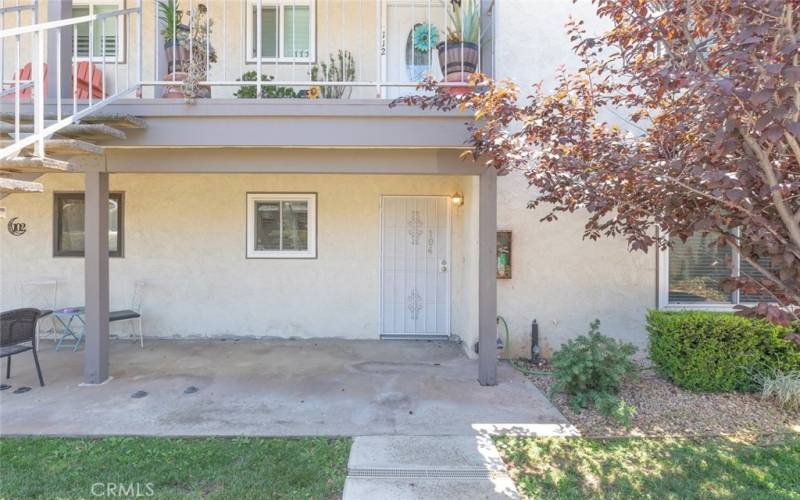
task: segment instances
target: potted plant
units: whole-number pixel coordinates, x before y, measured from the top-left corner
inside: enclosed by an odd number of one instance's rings
[[[216,51],[209,42],[213,21],[207,18],[208,11],[205,4],[199,3],[193,11],[185,12],[189,19],[189,25],[182,23],[184,14],[175,0],[163,0],[159,2],[160,18],[163,25],[161,33],[165,41],[165,50],[168,74],[163,79],[167,81],[181,82],[180,85],[167,85],[163,97],[176,98],[184,97],[188,99],[210,97],[210,88],[202,83],[207,80],[207,74],[210,64],[217,61]]]
[[[354,59],[350,51],[344,50],[339,50],[335,56],[331,54],[327,63],[323,62],[313,65],[310,71],[311,80],[317,82],[346,82],[355,80],[356,72]],[[308,97],[313,99],[321,96],[323,98],[338,98],[336,99],[349,98],[352,91],[352,86],[323,85],[310,87]]]
[[[187,45],[182,42],[188,39],[189,26],[182,23],[183,15],[183,11],[179,9],[175,0],[162,0],[158,2],[159,14],[159,20],[162,25],[161,34],[164,41],[164,47],[167,65],[167,75],[179,72],[184,73],[188,70],[189,60],[189,49]]]
[[[449,0],[451,8],[449,14],[449,22],[446,39],[437,45],[439,62],[445,82],[468,82],[470,78],[476,71],[480,56],[481,30],[481,7],[480,0]]]

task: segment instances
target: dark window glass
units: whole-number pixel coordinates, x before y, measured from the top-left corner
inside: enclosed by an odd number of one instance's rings
[[[84,224],[85,204],[85,197],[83,193],[56,193],[54,207],[54,256],[84,256],[85,240]],[[121,257],[123,253],[123,193],[110,193],[109,198],[109,255],[113,257]]]

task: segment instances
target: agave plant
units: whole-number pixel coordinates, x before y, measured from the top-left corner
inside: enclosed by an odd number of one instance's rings
[[[448,43],[459,43],[461,42],[477,44],[481,41],[481,4],[480,0],[449,0],[450,5],[449,14],[450,24],[449,22],[447,38]]]
[[[158,2],[159,20],[163,25],[161,33],[165,42],[172,42],[176,37],[176,30],[183,28],[182,23],[183,11],[179,9],[178,3],[174,0],[162,0]]]

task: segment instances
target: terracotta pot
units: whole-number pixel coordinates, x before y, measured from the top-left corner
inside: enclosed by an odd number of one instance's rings
[[[440,67],[446,81],[462,81],[467,82],[470,76],[476,72],[480,56],[479,46],[473,43],[465,42],[449,43],[441,42],[437,45]]]
[[[455,72],[447,75],[444,80],[446,82],[456,83],[463,82],[468,82],[474,73],[459,72]],[[451,95],[462,95],[468,93],[474,89],[466,84],[463,86],[452,86],[446,88],[447,93]]]

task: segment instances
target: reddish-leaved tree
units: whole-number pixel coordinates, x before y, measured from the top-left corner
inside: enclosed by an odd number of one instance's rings
[[[560,212],[589,211],[584,237],[614,236],[626,239],[631,251],[670,246],[667,237],[685,239],[696,233],[717,235],[716,245],[733,247],[758,272],[725,281],[725,289],[768,294],[775,299],[741,312],[759,315],[785,325],[800,315],[800,51],[800,0],[594,0],[598,15],[611,21],[611,29],[598,37],[588,37],[581,21],[569,21],[566,30],[582,63],[575,72],[560,70],[554,90],[546,93],[536,84],[530,96],[520,97],[518,86],[476,75],[472,91],[459,95],[428,81],[422,87],[436,92],[432,95],[407,97],[400,101],[425,108],[471,110],[475,119],[470,124],[470,155],[502,170],[522,170],[536,191],[530,207],[546,207],[545,220],[555,220]],[[601,119],[609,113],[618,114],[621,127]]]

